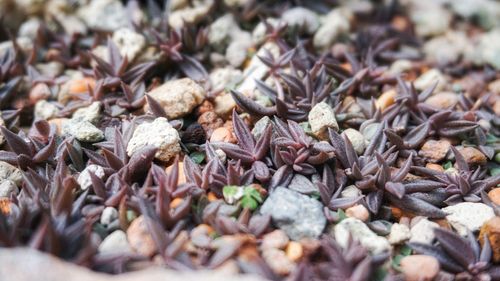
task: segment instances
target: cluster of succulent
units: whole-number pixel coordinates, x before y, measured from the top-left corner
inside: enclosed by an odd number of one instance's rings
[[[182,28],[171,23],[176,9],[150,1],[127,1],[128,29],[145,40],[141,53],[130,59],[108,31],[96,28],[82,34],[69,34],[57,21],[41,20],[29,52],[9,38],[7,51],[0,49],[1,162],[21,173],[20,191],[0,197],[0,247],[28,246],[97,271],[119,273],[156,265],[178,270],[214,269],[233,261],[238,272],[256,274],[272,280],[399,280],[408,275],[388,262],[397,250],[374,254],[369,247],[349,232],[347,244],[335,240],[329,230],[341,224],[346,215],[362,220],[346,211],[357,206],[366,211],[365,223],[377,234],[388,236],[391,225],[409,223],[409,217],[422,216],[440,222],[447,221],[445,207],[467,202],[488,204],[500,216],[500,208],[488,194],[500,185],[500,99],[486,90],[476,95],[461,90],[454,105],[438,107],[428,101],[439,94],[437,80],[418,88],[414,80],[429,68],[419,51],[421,38],[415,35],[407,10],[396,1],[373,1],[374,10],[354,12],[358,24],[324,49],[314,46],[310,31],[281,21],[274,22],[280,11],[304,6],[318,14],[340,11],[337,1],[242,1],[245,5],[233,6],[226,1],[213,1],[209,16],[182,19]],[[264,204],[271,204],[271,194],[283,186],[320,206],[327,225],[320,236],[299,240],[301,255],[293,260],[289,273],[279,273],[264,249],[264,238],[277,229],[287,230],[274,215],[261,212]],[[500,272],[492,258],[494,247],[487,236],[481,237],[482,247],[471,231],[465,239],[452,231],[436,228],[436,244],[407,243],[414,252],[437,258],[442,271],[460,280],[497,280]],[[263,41],[248,48],[242,65],[243,81],[217,90],[212,73],[227,64],[210,41],[210,30],[216,17],[230,14],[239,29],[264,29]],[[164,104],[173,103],[150,94],[165,83],[188,78],[206,94],[187,111],[172,116]],[[132,150],[139,127],[159,120],[175,133],[175,148],[166,161],[157,156],[167,150],[159,144],[163,139],[148,139],[140,149]],[[129,234],[138,228],[148,247],[122,252],[104,253],[101,246],[116,231]],[[473,71],[484,85],[500,78],[490,66],[452,65],[464,71],[440,69],[458,80]],[[427,140],[447,140],[450,148],[438,159],[432,162],[421,153]],[[88,125],[103,134],[99,141],[84,141],[64,126]],[[41,100],[51,104],[57,112],[46,118],[34,115]],[[412,65],[404,73],[396,73],[389,67],[402,59]],[[80,115],[97,103],[100,117],[88,120]],[[102,223],[102,217],[109,208],[117,211],[114,225]],[[39,68],[54,62],[64,70],[52,76]],[[213,112],[218,126],[199,121],[206,112]],[[460,151],[470,147],[479,153],[480,162]],[[229,100],[230,108],[220,112],[221,99]],[[255,75],[243,67],[253,63],[259,69]],[[186,1],[185,8],[204,1]],[[319,118],[309,113],[324,109]],[[312,128],[319,121],[322,134]],[[226,134],[219,138],[214,131],[223,130]],[[272,45],[274,50],[258,47]],[[252,90],[241,85],[254,85]]]

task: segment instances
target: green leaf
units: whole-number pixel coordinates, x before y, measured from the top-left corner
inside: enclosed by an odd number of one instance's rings
[[[256,200],[257,202],[262,203],[263,200],[261,195],[259,191],[254,188],[250,186],[246,186],[244,190],[244,197],[250,197]]]
[[[197,164],[201,164],[204,160],[205,158],[205,154],[201,152],[194,152],[189,155],[192,160]]]
[[[247,208],[253,211],[254,210],[258,207],[258,202],[253,198],[248,196],[244,196],[241,200],[241,205],[245,208]]]
[[[451,161],[448,161],[443,164],[443,169],[445,170],[449,169],[453,167],[453,165]]]
[[[380,281],[384,280],[388,273],[387,269],[380,267],[376,269],[373,274],[373,278],[372,280],[376,281]]]
[[[229,185],[223,187],[223,194],[225,201],[231,204],[234,202],[234,201],[239,189],[239,186]]]
[[[347,216],[343,210],[342,209],[338,209],[337,213],[339,216],[339,222],[347,218]]]
[[[500,138],[499,138],[492,134],[487,134],[486,137],[486,143],[489,144],[493,144],[499,142],[500,142]]]

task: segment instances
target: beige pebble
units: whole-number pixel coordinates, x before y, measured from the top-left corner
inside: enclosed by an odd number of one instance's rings
[[[298,242],[294,241],[290,241],[292,242],[289,242],[286,248],[286,254],[288,258],[292,261],[296,262],[301,258],[303,254],[303,250],[302,245]]]
[[[146,224],[146,218],[142,215],[132,221],[132,222],[127,230],[127,238],[130,244],[134,251],[145,256],[152,256],[156,251],[156,247],[154,241]]]
[[[437,259],[431,256],[421,255],[410,255],[412,256],[407,256],[402,259],[400,265],[402,271],[407,281],[430,281],[439,273],[440,267],[439,263]]]
[[[365,222],[369,220],[369,211],[362,205],[356,205],[346,209],[345,214],[346,212],[346,216],[356,218],[360,220]]]
[[[262,243],[261,245],[262,249],[275,248],[282,249],[286,247],[289,241],[289,238],[286,233],[282,230],[278,229],[271,232],[263,236]]]

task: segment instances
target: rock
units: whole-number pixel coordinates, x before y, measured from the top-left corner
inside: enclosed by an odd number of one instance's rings
[[[354,129],[350,128],[348,128],[342,132],[342,135],[346,135],[347,139],[348,138],[357,154],[360,155],[363,153],[366,147],[366,141],[363,135],[358,131]]]
[[[41,23],[40,19],[36,18],[30,18],[21,25],[19,29],[18,36],[30,38],[31,40],[35,40],[37,36],[38,29],[40,28],[41,24]]]
[[[488,196],[492,202],[498,205],[500,205],[500,188],[493,188],[492,190],[488,192]]]
[[[110,224],[117,219],[118,219],[119,214],[115,207],[106,207],[101,214],[100,221],[100,223],[104,225],[108,225]]]
[[[306,237],[317,238],[322,233],[326,223],[326,219],[322,211],[323,207],[320,202],[307,196],[283,187],[277,187],[268,197],[260,209],[261,214],[266,214],[270,215],[275,225],[286,232],[289,237],[293,240],[299,240]]]
[[[427,218],[423,218],[413,225],[412,226],[410,230],[411,234],[410,242],[415,242],[427,244],[431,244],[433,241],[435,237],[434,230],[435,228],[439,228],[439,224],[436,223],[428,220]]]
[[[127,240],[127,235],[121,230],[116,230],[108,235],[101,243],[98,248],[99,253],[104,254],[122,254],[129,253],[132,251],[130,246]]]
[[[445,66],[451,63],[457,62],[465,52],[469,44],[470,44],[465,33],[461,32],[448,31],[447,33],[442,36],[436,37],[426,42],[423,47],[423,51],[425,54],[427,61],[436,65]]]
[[[86,25],[85,24],[81,19],[74,15],[62,13],[56,13],[58,14],[54,14],[54,16],[59,22],[63,28],[65,32],[69,35],[82,34],[87,34],[88,30]]]
[[[487,221],[495,216],[493,209],[485,204],[481,203],[462,202],[452,206],[446,207],[442,209],[447,214],[446,219],[454,229],[456,229],[459,234],[463,236],[467,236],[467,230],[470,230],[472,232],[478,231],[483,224]]]
[[[296,28],[300,31],[304,32],[307,34],[314,34],[319,27],[320,24],[318,15],[312,11],[303,7],[293,7],[295,8],[288,9],[282,14],[281,19],[287,24],[289,28]]]
[[[451,144],[448,140],[427,140],[423,145],[418,154],[422,157],[427,158],[425,159],[433,163],[437,163],[445,158],[449,150],[450,150]]]
[[[500,10],[500,4],[498,1],[486,0],[478,0],[474,1],[464,0],[456,0],[452,1],[445,1],[449,4],[453,11],[455,13],[461,17],[472,20],[476,20],[484,29],[489,29],[500,24],[500,18],[499,20]]]
[[[252,38],[255,45],[260,45],[265,41],[266,37],[266,25],[262,22],[260,20],[258,24],[257,24],[252,32]],[[267,20],[268,24],[275,28],[279,26],[282,22],[281,20],[276,18],[269,17],[265,20]]]
[[[130,62],[134,60],[142,49],[144,49],[146,45],[146,41],[144,36],[128,28],[122,28],[117,30],[113,32],[112,41],[115,43],[123,57],[127,57],[128,61]]]
[[[380,110],[384,111],[385,109],[393,104],[394,104],[397,93],[395,89],[391,89],[381,94],[383,95],[381,95],[376,101],[376,105]]]
[[[235,137],[231,131],[228,128],[224,127],[219,127],[213,131],[211,136],[210,138],[210,142],[219,142],[219,141],[223,142],[236,143],[236,141]]]
[[[264,249],[276,248],[277,249],[284,249],[287,245],[289,243],[289,239],[285,232],[282,230],[278,229],[264,235],[262,239],[261,248]]]
[[[175,29],[181,29],[186,24],[194,25],[201,21],[204,17],[208,15],[214,4],[214,0],[197,0],[195,1],[191,1],[193,5],[176,10],[170,13],[168,18],[168,22],[171,27]]]
[[[36,64],[35,68],[44,76],[50,77],[51,78],[55,78],[63,73],[64,69],[64,67],[62,63],[54,61],[50,62],[44,63],[40,63]]]
[[[281,276],[285,276],[291,273],[295,267],[295,263],[291,261],[283,250],[272,248],[263,251],[262,254],[263,259],[265,260],[267,264],[273,271],[275,273]]]
[[[409,10],[411,19],[415,25],[417,35],[422,37],[439,35],[444,33],[447,31],[452,19],[452,14],[438,4],[429,5],[433,2],[425,2],[425,5],[420,4],[413,8]]]
[[[92,0],[88,5],[84,5],[78,10],[78,14],[85,22],[89,28],[98,30],[109,31],[113,31],[127,26],[129,22],[127,12],[125,8],[121,2],[117,0]]]
[[[376,132],[381,124],[377,122],[373,123],[371,123],[361,129],[360,130],[360,131],[364,137],[368,142],[371,141],[374,136],[375,136]]]
[[[104,139],[104,133],[88,121],[81,120],[77,119],[71,119],[63,123],[62,128],[62,134],[74,137],[78,140],[84,142],[96,142],[100,141]]]
[[[487,33],[484,33],[481,37],[479,43],[475,49],[474,47],[474,56],[476,59],[476,63],[483,64],[489,64],[495,68],[495,69],[500,70],[500,56],[498,55],[500,52],[500,28],[497,28]]]
[[[304,194],[311,194],[315,193],[320,191],[319,190],[316,185],[311,182],[308,178],[300,174],[295,174],[292,179],[288,187],[290,189],[298,192]]]
[[[256,122],[251,132],[255,139],[258,140],[262,135],[267,127],[268,126],[272,125],[271,119],[267,116],[264,116]]]
[[[401,60],[397,60],[392,63],[389,70],[389,73],[394,74],[394,75],[403,73],[412,69],[413,68],[413,64],[412,61],[408,60],[400,59]]]
[[[446,79],[443,74],[439,70],[434,68],[429,70],[425,72],[421,75],[414,81],[414,85],[416,89],[421,90],[421,91],[428,88],[432,86],[437,82],[437,85],[434,91],[438,91],[443,90],[446,84]]]
[[[29,94],[29,99],[30,103],[35,104],[40,100],[45,100],[51,97],[51,91],[47,84],[43,83],[37,83],[30,89]]]
[[[241,31],[238,36],[234,37],[229,45],[226,50],[225,57],[231,66],[236,67],[240,67],[246,60],[248,56],[246,51],[253,46],[251,35],[247,32]]]
[[[458,95],[452,92],[441,92],[427,98],[425,101],[425,104],[429,105],[435,108],[442,109],[453,109],[458,102]]]
[[[496,263],[500,262],[500,217],[497,216],[491,219],[484,223],[480,230],[479,236],[479,240],[483,246],[485,234],[488,239],[490,243],[493,253],[493,261]]]
[[[346,187],[342,190],[341,194],[341,198],[347,198],[358,197],[362,195],[362,191],[359,189],[354,185],[350,185]]]
[[[411,233],[409,227],[404,224],[396,223],[394,223],[391,228],[390,233],[388,237],[388,240],[391,245],[395,245],[404,243],[405,242],[411,238]]]
[[[18,186],[20,186],[23,180],[21,171],[17,168],[14,166],[9,164],[9,163],[2,161],[0,161],[0,181],[9,180],[11,181]]]
[[[233,109],[236,105],[236,103],[232,97],[231,94],[227,93],[223,93],[223,94],[217,96],[214,100],[215,106],[214,110],[217,114],[217,115],[225,117],[226,116],[230,115]]]
[[[358,219],[354,218],[347,218],[338,223],[334,228],[334,236],[339,245],[345,248],[348,246],[349,237],[359,241],[363,246],[373,254],[379,254],[383,252],[391,250],[391,246],[386,238],[379,236],[371,230],[368,227],[364,222]]]
[[[334,9],[325,16],[322,20],[322,24],[314,35],[313,40],[313,44],[315,48],[324,50],[330,47],[338,37],[342,34],[347,33],[350,29],[350,21],[353,16],[351,12],[347,9]]]
[[[237,89],[240,92],[244,94],[252,94],[256,88],[256,84],[255,80],[263,80],[268,73],[269,67],[262,62],[259,58],[259,56],[265,56],[269,52],[274,59],[278,58],[280,54],[280,50],[277,44],[272,42],[268,42],[261,46],[256,53],[251,59],[247,67],[245,68],[243,73],[244,79],[240,84]]]
[[[461,147],[463,148],[458,148],[458,150],[465,160],[470,166],[482,165],[486,164],[487,160],[486,156],[480,151],[477,149],[473,147]]]
[[[92,182],[90,177],[90,173],[92,173],[99,178],[102,179],[104,178],[105,174],[103,167],[99,165],[93,164],[86,166],[86,168],[79,174],[77,181],[79,184],[81,189],[84,190],[88,189],[91,185],[92,187]]]
[[[210,26],[208,32],[208,40],[211,45],[218,46],[224,46],[231,37],[234,31],[239,31],[238,25],[233,15],[228,13],[216,19]]]
[[[338,132],[339,127],[335,117],[335,115],[333,110],[326,102],[322,102],[317,104],[313,107],[309,113],[308,118],[309,123],[311,127],[312,133],[319,139],[324,140],[328,139],[328,128],[331,128]]]
[[[223,90],[227,88],[233,88],[243,79],[243,75],[241,70],[230,67],[225,67],[223,68],[218,68],[212,71],[209,75],[210,80],[212,84],[212,89],[217,90]]]
[[[166,162],[179,153],[181,150],[179,143],[180,139],[179,135],[176,129],[170,124],[166,118],[161,117],[156,119],[150,123],[143,123],[137,126],[127,146],[127,153],[130,157],[136,152],[147,146],[153,146],[158,149],[155,156],[158,159]]]
[[[138,253],[145,256],[149,257],[153,255],[156,251],[156,246],[152,236],[147,225],[146,218],[142,215],[135,219],[134,219],[127,230],[127,238],[133,250]]]
[[[87,121],[93,124],[97,124],[100,119],[101,113],[101,102],[97,101],[95,101],[89,106],[77,109],[72,115],[72,119],[78,120]]]
[[[370,216],[369,212],[367,209],[367,208],[360,204],[347,208],[345,211],[346,216],[358,219],[364,222],[366,222],[369,220]]]
[[[203,102],[205,95],[205,90],[193,80],[189,78],[184,78],[180,79],[169,81],[147,93],[151,97],[157,101],[164,109],[169,119],[175,119],[187,115],[197,106]],[[149,105],[145,105],[145,110],[149,109]]]
[[[2,180],[0,183],[0,198],[3,197],[10,197],[11,194],[17,195],[19,191],[19,190],[17,186],[13,181],[9,180]]]
[[[488,84],[488,90],[492,92],[494,95],[499,96],[500,96],[500,79],[498,79],[493,81]]]
[[[207,136],[209,138],[216,129],[221,127],[224,125],[224,121],[214,112],[212,111],[208,111],[200,115],[197,121],[202,127],[204,129]]]
[[[410,255],[405,257],[401,259],[400,266],[401,270],[405,276],[405,280],[410,281],[429,281],[434,280],[434,277],[436,277],[440,270],[440,266],[438,260],[432,256],[422,255]]]
[[[228,276],[222,272],[218,272],[215,270],[181,271],[168,269],[164,267],[150,267],[146,269],[117,275],[112,275],[100,273],[92,271],[85,267],[76,265],[34,249],[17,247],[17,248],[5,248],[0,248],[0,276],[8,276],[8,280],[25,281],[39,280],[62,281],[84,281],[88,280],[97,281],[131,281],[136,280],[159,281],[172,280],[195,281],[214,281],[227,280]],[[266,281],[267,279],[257,275],[239,274],[230,277],[230,281]]]

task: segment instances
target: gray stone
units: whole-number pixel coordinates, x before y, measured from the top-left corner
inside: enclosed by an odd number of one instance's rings
[[[127,58],[129,62],[134,60],[141,51],[146,45],[146,40],[144,36],[128,28],[122,28],[117,30],[113,33],[112,40],[117,46],[122,56]]]
[[[478,231],[484,223],[495,216],[493,209],[489,206],[485,204],[481,203],[462,202],[452,206],[446,207],[442,209],[447,214],[446,219],[450,224],[460,235],[465,236],[467,235],[467,230],[470,230],[472,232]]]
[[[352,17],[352,13],[347,9],[333,9],[330,13],[326,15],[322,21],[322,25],[318,29],[313,38],[313,44],[315,48],[320,49],[325,49],[329,48],[340,35],[345,33],[350,30],[350,21]]]
[[[452,18],[451,13],[438,4],[433,4],[430,2],[424,2],[427,4],[418,4],[413,7],[409,10],[411,19],[415,25],[416,33],[420,36],[433,36],[442,34],[447,31],[451,22]]]
[[[436,223],[428,220],[427,218],[423,218],[414,224],[413,224],[410,230],[411,234],[410,242],[415,242],[427,244],[431,244],[433,241],[435,237],[434,230],[435,228],[439,228],[439,224]]]
[[[103,179],[105,175],[105,173],[103,167],[95,164],[91,164],[86,167],[79,175],[77,179],[77,181],[79,184],[81,189],[84,190],[88,189],[92,184],[90,173],[92,173],[99,178]]]
[[[292,179],[288,187],[288,188],[303,194],[312,194],[316,192],[319,192],[319,190],[316,185],[315,185],[306,177],[300,174],[295,174]]]
[[[117,219],[119,214],[115,207],[106,207],[101,214],[100,221],[100,223],[104,225],[108,225],[110,224]]]
[[[330,128],[338,132],[339,127],[337,122],[335,116],[333,109],[325,102],[322,102],[317,104],[313,107],[309,113],[308,118],[309,123],[311,127],[312,133],[319,139],[324,140],[328,138],[328,129]]]
[[[196,0],[194,1],[189,1],[194,5],[181,8],[170,13],[168,18],[168,22],[171,27],[175,29],[180,29],[186,24],[196,24],[208,15],[214,4],[214,0]]]
[[[127,236],[124,231],[120,230],[116,230],[108,235],[101,243],[98,248],[99,253],[104,254],[108,254],[131,253],[132,251],[127,239]]]
[[[64,123],[63,124],[62,129],[62,133],[65,135],[74,137],[78,140],[84,142],[96,142],[100,141],[104,139],[104,133],[88,121],[76,119],[71,119]]]
[[[251,132],[255,139],[258,140],[262,135],[267,127],[267,126],[271,125],[271,120],[268,116],[264,116],[255,123],[254,127]]]
[[[283,21],[287,23],[289,27],[294,27],[308,34],[312,34],[318,29],[320,24],[318,15],[312,11],[303,7],[293,7],[295,8],[288,9],[284,12],[281,18]]]
[[[45,100],[39,100],[35,105],[34,111],[34,115],[36,120],[41,120],[39,119],[48,120],[54,118],[58,114],[59,110],[56,105],[53,104]]]
[[[394,223],[391,228],[390,235],[389,233],[388,240],[391,245],[403,244],[401,243],[403,243],[409,239],[410,239],[411,235],[410,229],[406,225],[397,223]]]
[[[72,119],[78,120],[87,121],[93,124],[97,124],[100,118],[101,104],[99,101],[95,101],[90,105],[89,106],[77,109],[73,114]]]
[[[226,50],[225,57],[231,66],[236,67],[240,67],[244,63],[247,58],[247,51],[253,44],[251,36],[248,32],[241,31],[240,35],[232,38],[231,42],[228,46]]]
[[[100,30],[109,31],[113,31],[128,25],[128,19],[127,12],[121,1],[115,0],[92,0],[89,5],[85,5],[78,10],[78,14],[85,22],[90,28]]]
[[[346,218],[336,225],[333,230],[336,241],[345,249],[348,245],[349,237],[359,241],[365,248],[374,254],[378,254],[387,251],[391,251],[391,246],[387,239],[383,237],[379,236],[371,230],[368,227],[364,222],[358,219],[354,218]]]
[[[354,129],[350,128],[348,128],[342,132],[342,135],[346,135],[347,139],[348,138],[357,154],[361,155],[364,151],[366,147],[366,141],[363,135],[358,131]]]
[[[22,183],[22,175],[20,170],[16,167],[6,162],[2,161],[0,161],[0,181],[7,180],[9,180],[13,182],[18,186]]]
[[[161,117],[156,119],[150,123],[143,123],[137,126],[127,146],[127,152],[129,156],[132,156],[135,152],[140,150],[147,146],[152,146],[158,149],[155,157],[162,161],[167,161],[179,153],[181,150],[179,143],[180,139],[179,135],[176,129],[170,124],[166,118]]]
[[[303,238],[318,238],[324,230],[326,223],[326,219],[322,211],[323,207],[320,202],[307,196],[283,187],[277,187],[269,196],[263,204],[260,210],[261,214],[267,214],[271,216],[274,224],[281,229],[285,231],[292,240],[299,240]]]
[[[0,182],[0,198],[3,197],[10,197],[11,194],[17,195],[17,194],[19,191],[18,187],[16,185],[13,181],[9,180],[4,180]]]
[[[209,75],[210,80],[212,84],[212,89],[217,90],[223,90],[227,88],[234,88],[243,78],[241,70],[230,67],[226,67],[222,68],[218,68],[212,71]]]

